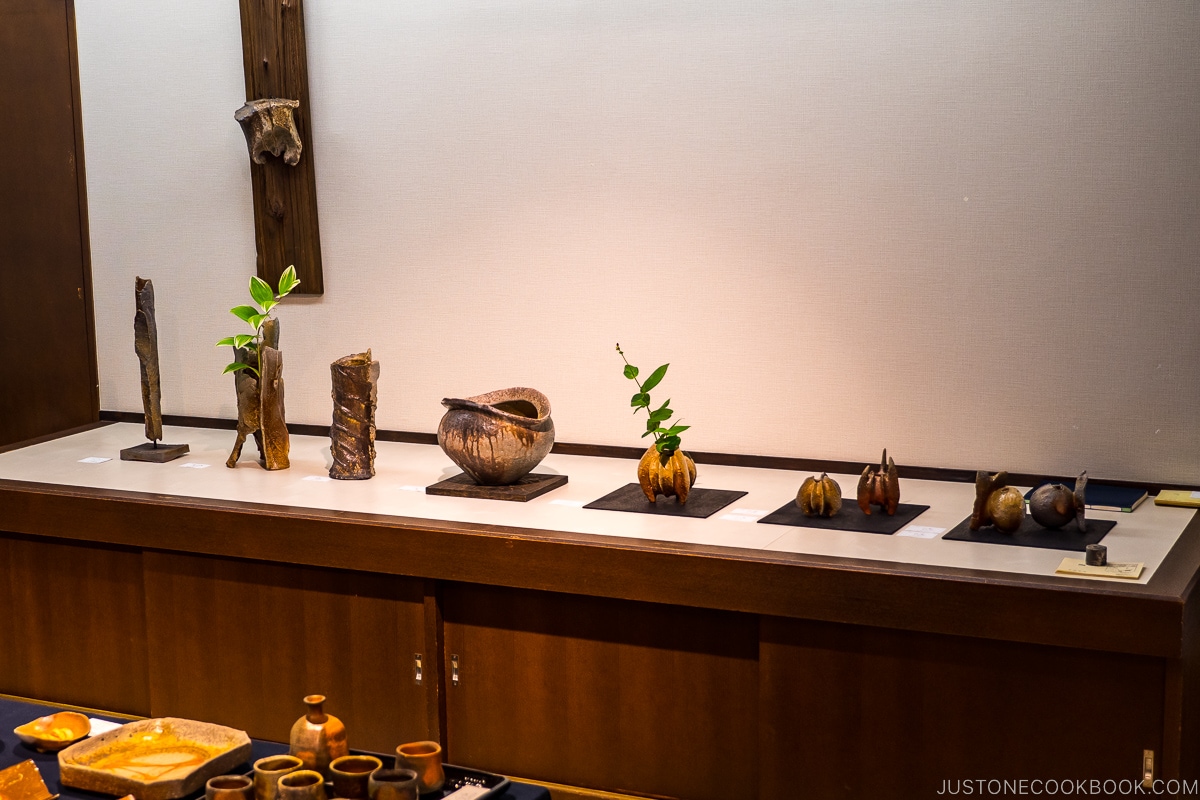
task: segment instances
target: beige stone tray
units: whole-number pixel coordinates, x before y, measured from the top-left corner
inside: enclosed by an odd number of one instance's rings
[[[62,785],[102,793],[120,796],[131,794],[138,800],[175,800],[201,789],[209,778],[229,772],[232,768],[248,759],[251,751],[251,741],[246,732],[223,726],[178,718],[162,718],[137,721],[83,741],[60,752],[58,756]]]

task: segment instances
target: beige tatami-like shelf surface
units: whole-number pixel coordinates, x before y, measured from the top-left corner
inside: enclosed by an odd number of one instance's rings
[[[902,481],[902,501],[931,507],[895,536],[761,524],[754,520],[793,500],[804,474],[791,471],[700,465],[697,486],[746,491],[747,495],[708,519],[691,519],[586,509],[581,506],[637,479],[633,460],[551,455],[536,470],[569,475],[568,485],[526,503],[425,495],[423,487],[460,472],[436,445],[377,442],[376,478],[366,481],[334,481],[327,478],[330,462],[328,438],[292,436],[290,470],[268,472],[258,466],[252,441],[236,470],[223,465],[236,435],[228,430],[166,427],[164,442],[190,444],[191,454],[166,465],[119,461],[119,450],[144,442],[141,424],[113,424],[0,455],[0,479],[228,501],[249,502],[674,542],[1051,576],[1064,556],[1083,557],[1066,551],[941,540],[940,528],[948,531],[970,514],[975,489],[971,484],[913,480]],[[1138,583],[1149,580],[1194,514],[1193,510],[1155,506],[1149,499],[1133,513],[1089,511],[1090,518],[1118,520],[1118,525],[1103,540],[1114,562],[1145,562],[1146,569]],[[852,496],[858,476],[836,475],[845,495]],[[94,464],[82,459],[110,459]]]

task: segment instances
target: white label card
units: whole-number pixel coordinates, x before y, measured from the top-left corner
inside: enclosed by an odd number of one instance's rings
[[[746,515],[734,513],[730,513],[719,516],[718,519],[727,521],[751,523],[757,522],[759,518],[758,516]]]
[[[906,528],[896,533],[895,536],[900,536],[916,538],[933,539],[945,532],[945,528],[911,525]]]
[[[1190,494],[1191,499],[1200,499],[1200,491],[1192,491]]]
[[[90,735],[95,736],[122,727],[123,723],[109,721],[96,718],[89,718],[90,726]]]
[[[87,457],[80,459],[78,463],[93,464],[97,464],[107,462],[112,459],[108,457],[94,457]]]
[[[425,493],[425,486],[407,485],[402,485],[398,487],[400,490],[418,492]]]
[[[331,482],[332,480],[329,476],[312,475],[308,475],[310,476],[305,476],[302,480],[306,481],[317,482]]]
[[[587,501],[559,499],[549,501],[551,504],[572,507],[583,507]]]
[[[209,464],[199,463],[185,463],[180,465],[181,468],[203,469],[209,467]]]
[[[444,800],[473,800],[487,794],[490,790],[484,787],[469,785],[460,788],[450,794],[444,796]]]

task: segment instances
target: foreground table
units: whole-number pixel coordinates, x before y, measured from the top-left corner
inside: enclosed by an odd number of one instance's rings
[[[52,794],[59,794],[63,800],[96,800],[101,796],[90,792],[60,786],[57,753],[41,753],[23,744],[13,732],[14,727],[62,709],[56,706],[0,697],[0,770],[29,759],[34,761]],[[513,782],[497,800],[550,800],[550,793],[542,787]],[[249,771],[251,765],[256,759],[288,752],[288,746],[284,744],[254,739],[251,757],[247,764],[234,768],[231,772],[240,774]],[[88,713],[89,717],[121,723],[129,721],[120,717],[98,713]]]

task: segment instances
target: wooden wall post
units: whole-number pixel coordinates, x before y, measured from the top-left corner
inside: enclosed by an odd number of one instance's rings
[[[301,282],[293,294],[320,295],[324,292],[316,193],[314,152],[311,122],[312,112],[309,98],[302,0],[240,0],[242,39],[247,101],[271,98],[298,100],[301,106],[293,113],[304,147],[298,164],[289,167],[279,158],[269,157],[265,164],[250,163],[253,189],[258,275],[274,287],[288,265],[294,265]]]

